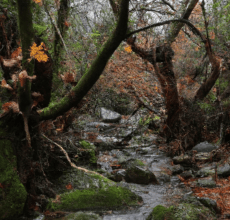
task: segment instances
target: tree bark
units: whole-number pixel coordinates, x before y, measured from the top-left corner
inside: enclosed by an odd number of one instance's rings
[[[68,19],[69,9],[69,0],[61,0],[60,3],[60,7],[58,11],[57,26],[58,30],[59,28],[60,33],[59,34],[55,28],[55,32],[54,49],[54,71],[57,75],[58,68],[60,63],[63,46],[63,43],[60,36],[61,35],[63,40],[65,39],[66,33],[68,29],[68,24],[66,23]]]
[[[131,47],[134,52],[144,59],[148,60],[154,66],[156,74],[161,85],[162,90],[166,101],[166,108],[168,116],[166,121],[166,125],[164,129],[164,132],[168,140],[174,137],[174,133],[178,133],[179,129],[177,129],[176,122],[179,122],[180,108],[179,98],[175,76],[173,69],[172,59],[174,55],[171,45],[174,42],[185,22],[188,19],[191,13],[198,2],[198,0],[191,0],[187,8],[187,4],[189,2],[185,1],[182,5],[179,11],[181,18],[184,22],[172,22],[169,28],[169,30],[165,40],[167,43],[164,45],[156,48],[154,54],[153,50],[149,51],[143,49],[135,45],[135,38],[128,38],[127,42]],[[155,62],[162,62],[160,69]],[[131,36],[132,32],[128,34]]]

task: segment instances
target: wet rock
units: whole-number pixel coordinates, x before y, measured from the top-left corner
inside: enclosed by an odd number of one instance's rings
[[[184,170],[184,168],[179,164],[177,165],[175,165],[170,168],[171,172],[172,170],[172,175],[174,175],[182,173]]]
[[[83,219],[88,220],[102,220],[102,219],[98,214],[87,212],[79,212],[75,213],[72,213],[64,217],[62,217],[62,220],[85,220]]]
[[[183,202],[195,205],[196,206],[202,206],[201,202],[196,198],[198,197],[193,196],[192,192],[188,192],[190,193],[185,194],[182,199],[181,202]]]
[[[140,184],[157,184],[157,180],[154,174],[150,171],[137,166],[133,166],[135,167],[128,168],[126,172],[125,179],[128,183],[129,182]]]
[[[137,149],[137,151],[138,153],[143,155],[146,154],[147,154],[152,151],[152,148],[150,147],[145,147]]]
[[[124,180],[126,174],[126,170],[122,169],[118,170],[117,169],[114,173],[113,171],[113,174],[108,178],[116,182],[120,182],[120,181]]]
[[[41,214],[39,214],[39,216],[32,220],[45,220],[45,215]]]
[[[217,208],[217,203],[216,201],[206,197],[197,197],[197,198],[202,204],[210,209],[210,210],[218,213],[219,211],[218,206]]]
[[[173,176],[171,177],[171,181],[170,181],[172,186],[178,186],[180,183],[181,182],[179,178],[177,177],[179,176]]]
[[[227,163],[225,163],[224,166],[219,166],[217,169],[217,173],[219,176],[226,177],[230,176],[230,165]]]
[[[129,189],[119,186],[114,182],[100,175],[88,173],[83,172],[74,170],[70,173],[66,173],[66,175],[61,177],[55,181],[55,191],[59,193],[60,202],[56,203],[55,199],[50,199],[46,209],[56,211],[76,211],[84,209],[114,209],[121,208],[124,204],[130,206],[134,205],[138,205],[142,200],[142,198],[129,190]],[[66,187],[68,184],[68,190]]]
[[[201,169],[196,173],[196,177],[205,177],[215,174],[215,169],[214,171],[213,167],[209,166],[208,167],[204,167]]]
[[[115,186],[110,186],[112,187],[101,188],[98,190],[93,188],[82,190],[72,190],[66,193],[58,195],[61,201],[57,203],[55,199],[50,199],[46,209],[56,212],[57,211],[70,211],[72,212],[84,209],[92,209],[90,210],[101,209],[105,210],[108,209],[114,209],[123,208],[124,205],[135,206],[139,204],[142,200],[142,198],[129,190],[129,189],[121,187]]]
[[[120,141],[122,139],[118,139],[114,137],[107,137],[100,135],[98,135],[97,140],[98,141],[94,142],[94,145],[97,146],[97,150],[100,151],[111,150],[115,148],[118,148],[120,147],[118,146],[116,146],[116,142]],[[124,147],[121,146],[120,148],[122,148]]]
[[[192,150],[194,150],[198,152],[211,152],[213,150],[217,149],[218,147],[212,144],[207,142],[207,141],[203,142],[202,142],[198,144],[194,147],[193,148]]]
[[[168,208],[165,207],[161,205],[156,206],[150,214],[147,219],[148,220],[160,220],[169,219],[171,220],[176,219],[190,220],[188,219],[195,220],[200,220],[213,219],[214,215],[209,209],[201,205],[196,205],[189,203],[184,203],[181,203],[175,206],[171,206]]]
[[[86,123],[84,129],[86,131],[104,131],[115,127],[115,125],[114,124],[110,124],[101,122],[88,122],[90,123]]]
[[[193,176],[192,172],[190,169],[189,171],[185,171],[179,175],[181,176],[181,177],[186,180],[192,178]]]
[[[173,160],[174,164],[190,164],[192,160],[192,158],[190,156],[186,155],[179,155],[181,156],[177,156],[173,157]]]
[[[206,162],[210,160],[211,158],[211,154],[207,152],[200,152],[202,153],[197,153],[195,156],[195,160],[201,162]]]
[[[169,175],[163,171],[161,172],[154,172],[155,175],[158,182],[162,184],[163,183],[165,183],[170,182],[171,178],[170,175]]]
[[[118,158],[118,162],[121,166],[122,164],[122,167],[127,167],[127,164],[126,164],[129,158],[130,157],[128,157],[124,155],[120,156]]]
[[[100,109],[101,117],[103,122],[111,123],[115,123],[120,121],[121,117],[121,115],[119,113],[103,108]]]
[[[212,188],[216,187],[216,183],[213,179],[209,178],[211,179],[199,179],[197,182],[197,186],[202,187]]]
[[[118,160],[119,164],[123,167],[121,168],[131,168],[136,166],[143,167],[146,165],[142,162],[144,161],[138,160],[140,159],[130,158],[128,159],[125,155],[124,157],[120,157]]]

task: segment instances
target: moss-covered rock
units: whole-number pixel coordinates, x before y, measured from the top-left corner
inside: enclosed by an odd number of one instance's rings
[[[152,172],[141,167],[135,166],[128,168],[126,172],[125,179],[128,183],[129,182],[140,184],[157,184],[158,182],[155,176]]]
[[[137,205],[141,200],[141,198],[129,190],[125,188],[116,186],[111,186],[107,188],[92,189],[76,190],[66,193],[60,195],[54,200],[50,200],[50,201],[47,207],[49,210],[56,211],[75,211],[85,209],[97,209],[101,208],[106,209],[113,209],[120,208],[125,205]]]
[[[175,219],[172,213],[173,209],[173,206],[168,208],[165,207],[161,205],[159,205],[155,207],[146,220],[154,220],[152,219],[161,220],[173,220]]]
[[[128,159],[128,157],[122,155],[122,157],[121,155],[118,159],[118,163],[123,167],[121,168],[129,168],[137,166],[143,167],[145,166],[144,162],[139,159],[133,159],[135,158]]]
[[[26,199],[27,195],[26,191],[24,187],[20,181],[16,171],[17,167],[16,157],[14,154],[11,143],[9,140],[0,140],[0,219],[17,219],[17,215],[18,217],[22,213],[23,209]],[[0,129],[0,136],[4,135],[2,131]]]
[[[167,208],[161,205],[156,206],[150,214],[147,219],[148,220],[204,220],[208,219],[212,220],[216,219],[215,215],[207,208],[201,205],[197,205],[190,203],[186,203],[184,202],[174,207],[172,206],[168,208]]]
[[[83,172],[72,168],[73,169],[67,170],[65,173],[64,171],[62,176],[61,176],[53,182],[54,184],[53,188],[57,194],[62,194],[69,191],[70,190],[66,189],[66,185],[72,185],[71,189],[76,190],[74,189],[82,190],[91,188],[94,189],[102,188],[112,186],[116,186],[116,183],[100,175],[99,175],[88,173]]]
[[[86,159],[87,157],[88,159],[91,164],[96,164],[97,160],[96,154],[95,153],[96,147],[92,144],[84,140],[80,141],[79,143],[81,146],[85,151],[80,153],[83,153],[81,154],[85,153],[87,155],[84,155]]]
[[[78,213],[73,213],[61,218],[61,220],[102,220],[102,218],[97,214],[92,213],[76,212]]]

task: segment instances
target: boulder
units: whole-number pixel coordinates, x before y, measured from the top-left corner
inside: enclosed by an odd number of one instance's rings
[[[179,174],[183,172],[184,170],[184,168],[179,164],[177,165],[175,165],[170,168],[171,171],[173,175]]]
[[[173,157],[173,160],[174,164],[190,164],[192,160],[192,158],[190,156],[186,155],[179,155],[181,156],[177,156]]]
[[[130,206],[134,205],[138,205],[142,200],[142,198],[124,187],[119,186],[114,182],[102,176],[97,174],[87,173],[77,170],[72,169],[68,172],[67,172],[55,180],[53,187],[58,194],[56,199],[50,199],[48,204],[47,209],[51,211],[69,211],[74,212],[85,209],[96,210],[100,209],[107,210],[122,208],[125,205]]]
[[[118,113],[107,109],[102,107],[100,110],[101,117],[103,122],[110,123],[115,123],[120,121],[121,119],[121,115]]]
[[[211,153],[207,152],[199,152],[201,153],[197,153],[195,156],[195,160],[199,162],[206,162],[210,160],[211,158]]]
[[[114,175],[112,175],[108,178],[114,181],[117,182],[118,182],[122,181],[125,177],[126,173],[126,170],[122,169],[118,169],[120,170],[114,170],[116,171],[112,174]]]
[[[204,167],[201,169],[196,173],[196,177],[205,177],[210,176],[215,174],[215,171],[213,167],[209,166],[208,167]]]
[[[207,141],[203,142],[202,142],[198,144],[194,147],[193,148],[192,150],[194,150],[198,152],[211,152],[213,150],[217,149],[218,147],[212,144],[207,142]]]
[[[216,187],[216,182],[211,178],[207,179],[198,179],[197,184],[197,186],[202,187],[212,188]]]
[[[184,202],[177,205],[167,208],[161,205],[156,206],[147,218],[146,220],[166,220],[164,219],[173,220],[187,220],[192,219],[190,220],[216,219],[214,215],[209,209],[205,207],[199,202],[199,206],[191,203],[189,203]]]
[[[185,171],[179,175],[181,176],[181,177],[186,180],[192,178],[193,176],[192,172],[190,169],[189,171]]]
[[[220,211],[217,206],[217,204],[216,200],[211,199],[207,197],[197,197],[197,198],[204,206],[208,207],[211,211],[219,213]]]
[[[224,164],[224,165],[217,168],[217,172],[218,176],[226,177],[230,176],[230,165],[227,163]]]
[[[135,166],[134,167],[128,168],[126,172],[125,179],[128,182],[140,184],[148,184],[152,183],[153,184],[157,184],[158,182],[155,176],[152,172],[141,167]]]

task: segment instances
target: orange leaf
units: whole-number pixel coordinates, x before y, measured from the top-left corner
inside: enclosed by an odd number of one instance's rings
[[[69,183],[70,184],[66,185],[66,189],[71,190],[73,189],[73,186]]]

